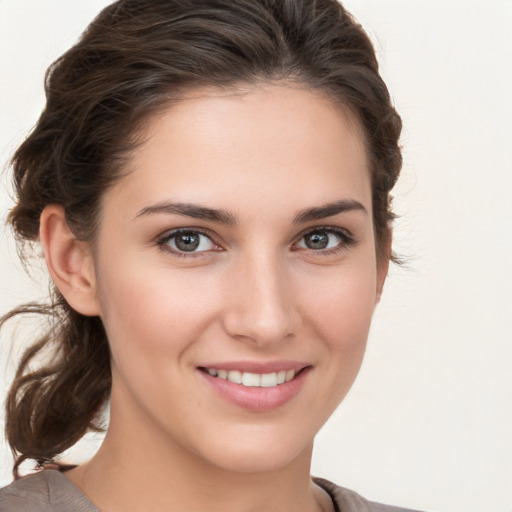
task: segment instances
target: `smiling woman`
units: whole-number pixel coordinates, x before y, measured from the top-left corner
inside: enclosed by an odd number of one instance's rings
[[[336,0],[217,0],[191,1],[123,0],[108,6],[92,23],[79,42],[51,67],[47,76],[47,106],[33,131],[13,158],[17,200],[9,219],[19,240],[40,243],[55,288],[50,306],[20,307],[3,318],[34,311],[51,315],[52,327],[23,357],[7,402],[7,435],[16,458],[15,477],[23,460],[34,459],[44,471],[2,489],[0,510],[88,510],[140,510],[391,511],[333,483],[309,477],[314,436],[349,391],[361,365],[374,308],[379,301],[392,254],[390,194],[402,164],[398,142],[401,124],[379,75],[373,48],[362,30]],[[97,454],[88,463],[72,468],[55,459],[91,428],[107,399],[111,401],[107,435]],[[45,349],[54,350],[51,363],[34,370],[35,356]]]
[[[358,132],[328,101],[312,92],[285,85],[267,84],[230,94],[208,91],[184,100],[148,123],[144,142],[131,157],[132,172],[105,193],[94,255],[86,268],[96,267],[94,293],[87,297],[86,312],[100,316],[106,329],[113,361],[112,407],[122,418],[121,424],[112,416],[107,442],[122,425],[136,425],[140,413],[151,416],[151,440],[165,432],[170,459],[177,460],[175,443],[216,467],[241,472],[280,470],[300,458],[308,459],[311,440],[351,386],[360,365],[372,313],[385,277],[388,260],[377,261],[371,213],[371,189],[365,149]],[[67,230],[58,206],[44,211],[43,222]],[[42,236],[46,254],[54,254],[51,232]],[[81,290],[75,304],[72,293],[65,296],[74,308],[85,307]],[[61,263],[56,261],[54,281]],[[161,440],[153,448],[162,452]],[[164,201],[183,205],[179,209]],[[332,205],[320,213],[322,205]]]

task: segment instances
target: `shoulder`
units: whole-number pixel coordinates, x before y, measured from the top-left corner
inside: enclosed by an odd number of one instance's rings
[[[336,507],[336,512],[421,512],[382,504],[367,500],[357,493],[348,489],[338,486],[327,480],[319,478],[314,478],[314,482],[325,490],[331,497]]]
[[[66,512],[70,510],[78,512],[99,512],[73,484],[63,475],[59,472],[54,470],[46,470],[36,474],[25,477],[0,490],[0,512]]]
[[[33,509],[37,506],[41,511],[46,510],[50,502],[50,495],[51,479],[48,478],[47,472],[43,472],[35,475],[25,477],[1,489],[0,490],[0,512],[9,512],[28,511]]]

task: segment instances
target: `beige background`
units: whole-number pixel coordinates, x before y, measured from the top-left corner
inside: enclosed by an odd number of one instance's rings
[[[405,169],[396,197],[396,208],[401,216],[396,226],[397,250],[408,257],[408,268],[393,269],[373,326],[367,357],[361,374],[348,398],[318,437],[313,472],[361,492],[369,498],[439,512],[512,512],[512,53],[512,0],[345,0],[347,5],[375,39],[385,77],[404,120]],[[2,165],[33,124],[43,104],[42,76],[47,65],[71,44],[107,0],[0,0],[0,160]],[[16,260],[16,253],[7,231],[0,229],[0,312],[45,292],[45,277],[39,283],[26,278]],[[10,345],[9,328],[0,339],[0,395],[4,396],[21,344]],[[0,485],[8,483],[11,460],[6,446],[0,443]],[[0,215],[3,220],[10,205],[8,176],[3,174],[0,189]],[[72,456],[86,458],[96,444],[84,443]]]

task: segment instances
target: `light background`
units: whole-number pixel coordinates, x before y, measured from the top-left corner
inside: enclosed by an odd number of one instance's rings
[[[350,395],[318,437],[312,472],[354,489],[371,499],[438,512],[512,512],[512,53],[512,0],[346,0],[345,4],[369,32],[376,45],[384,75],[405,125],[403,141],[405,162],[402,180],[396,192],[396,249],[408,258],[407,268],[393,269],[376,315],[364,367]],[[3,165],[34,123],[43,104],[42,76],[48,64],[72,44],[94,15],[109,2],[104,0],[0,0],[0,160]],[[6,228],[0,229],[0,312],[45,293],[45,278],[38,284],[24,276]],[[7,329],[0,341],[0,394],[5,393],[20,346],[11,347]],[[10,456],[5,444],[0,445],[0,486],[10,481]],[[8,176],[3,175],[0,190],[0,215],[3,220],[10,205]],[[81,445],[76,457],[87,456],[87,445]]]

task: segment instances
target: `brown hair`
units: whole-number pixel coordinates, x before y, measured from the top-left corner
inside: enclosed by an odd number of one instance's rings
[[[203,86],[224,87],[285,79],[321,92],[353,112],[365,136],[372,180],[374,225],[377,249],[381,251],[389,238],[392,215],[390,192],[399,174],[402,161],[398,141],[402,123],[391,103],[389,93],[379,74],[375,53],[367,35],[336,0],[120,0],[105,8],[87,29],[78,43],[48,68],[46,76],[46,106],[35,128],[13,156],[14,183],[18,201],[8,217],[21,248],[24,242],[38,242],[40,212],[50,203],[63,205],[69,227],[77,238],[93,242],[100,211],[99,204],[103,193],[122,175],[123,163],[136,143],[136,136],[144,120],[188,89]],[[26,458],[45,464],[79,440],[92,425],[109,395],[111,383],[108,341],[101,320],[74,312],[54,287],[49,305],[31,304],[17,308],[3,317],[0,324],[17,314],[40,313],[50,317],[52,328],[24,353],[7,400],[7,437],[15,458],[14,474]],[[33,371],[28,367],[37,354],[50,346],[55,351],[51,362]]]

